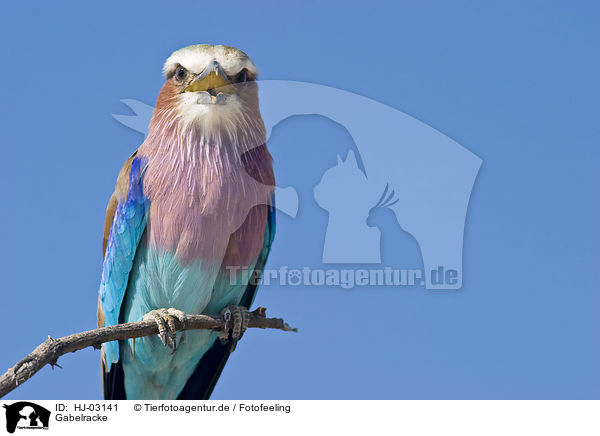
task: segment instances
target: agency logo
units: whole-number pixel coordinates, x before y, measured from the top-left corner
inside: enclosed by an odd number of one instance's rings
[[[285,119],[300,115],[320,115],[344,127],[351,136],[356,148],[348,150],[343,157],[338,156],[337,164],[324,172],[319,183],[313,189],[313,200],[328,213],[329,220],[323,240],[321,264],[381,264],[381,231],[373,222],[378,210],[391,210],[399,226],[418,242],[423,266],[420,282],[428,289],[458,289],[462,287],[463,237],[469,200],[482,160],[464,147],[432,127],[394,108],[362,96],[335,88],[309,83],[288,81],[266,80],[259,83],[261,110],[269,138],[274,127]],[[113,115],[115,119],[127,127],[147,135],[153,107],[133,99],[121,100],[133,111],[135,115]],[[293,218],[298,214],[299,202],[297,190],[291,187],[276,187],[275,193],[277,209]]]
[[[8,405],[4,405],[6,418],[6,428],[9,433],[14,433],[16,429],[48,429],[51,412],[43,407],[31,402],[22,401]]]

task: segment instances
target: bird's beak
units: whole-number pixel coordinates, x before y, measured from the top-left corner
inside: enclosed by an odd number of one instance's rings
[[[185,88],[185,92],[191,92],[206,91],[212,94],[222,92],[230,94],[235,93],[235,88],[231,83],[227,76],[217,62],[214,61]]]
[[[192,92],[205,91],[209,92],[212,90],[219,92],[223,92],[231,94],[235,92],[235,87],[230,84],[230,82],[221,76],[214,72],[211,73],[201,78],[199,77],[195,79],[192,83],[185,88],[185,92]]]

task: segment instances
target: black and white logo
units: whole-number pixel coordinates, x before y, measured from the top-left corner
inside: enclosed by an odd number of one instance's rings
[[[51,412],[43,407],[31,402],[21,401],[8,405],[4,405],[6,417],[6,428],[9,433],[14,433],[16,429],[48,429],[50,416]]]

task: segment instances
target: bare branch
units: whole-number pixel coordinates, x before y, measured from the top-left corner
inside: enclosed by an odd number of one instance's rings
[[[48,364],[56,367],[58,358],[66,353],[73,352],[92,346],[97,349],[105,342],[150,336],[158,334],[157,324],[151,320],[117,325],[78,333],[56,339],[50,337],[36,348],[27,356],[21,360],[0,377],[0,397],[2,397],[30,378],[43,367]],[[185,323],[176,321],[176,330],[196,330],[201,329],[205,330],[222,331],[226,325],[221,317],[214,317],[206,315],[185,315]],[[266,318],[266,309],[261,307],[250,313],[248,328],[277,329],[285,331],[297,331],[282,320],[277,318]]]

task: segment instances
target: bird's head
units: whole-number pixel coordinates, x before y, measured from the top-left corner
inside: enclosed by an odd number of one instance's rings
[[[190,46],[177,50],[166,60],[163,70],[166,80],[157,100],[156,109],[158,113],[172,115],[184,128],[197,127],[205,132],[225,129],[230,130],[249,120],[261,120],[259,111],[257,86],[255,82],[258,72],[256,67],[248,55],[236,48],[227,46],[202,44]]]

